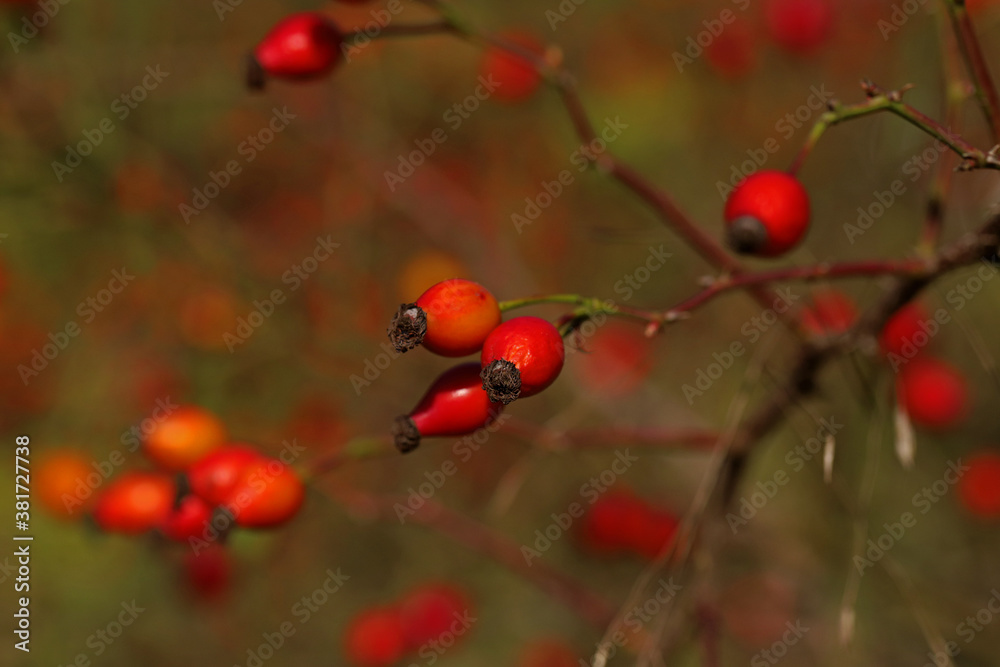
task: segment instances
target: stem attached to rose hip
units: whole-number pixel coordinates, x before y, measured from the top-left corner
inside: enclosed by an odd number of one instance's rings
[[[904,88],[897,91],[884,91],[870,81],[864,81],[861,86],[868,98],[865,102],[849,105],[833,103],[830,110],[822,114],[812,129],[803,147],[789,168],[789,173],[796,174],[821,138],[829,128],[846,121],[885,111],[900,117],[940,141],[963,159],[963,163],[959,166],[959,170],[967,171],[975,169],[1000,169],[1000,159],[975,147],[939,123],[908,104],[902,102],[902,96],[908,88]]]

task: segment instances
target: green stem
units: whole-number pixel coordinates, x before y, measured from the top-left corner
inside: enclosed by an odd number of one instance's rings
[[[903,119],[941,142],[963,159],[960,170],[987,169],[1000,169],[1000,161],[996,157],[977,148],[930,117],[908,104],[901,101],[902,95],[905,90],[885,92],[870,82],[864,82],[863,87],[869,97],[866,101],[851,105],[833,104],[831,109],[820,116],[810,133],[803,147],[789,168],[789,173],[796,174],[799,169],[828,129],[840,123],[864,116],[886,111]]]

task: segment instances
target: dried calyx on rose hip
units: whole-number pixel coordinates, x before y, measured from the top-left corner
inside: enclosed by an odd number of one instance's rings
[[[480,379],[480,365],[474,361],[453,367],[439,376],[409,414],[397,417],[392,430],[396,447],[403,453],[414,450],[419,444],[422,437],[467,435],[488,424],[503,410],[503,405],[490,401]]]
[[[491,401],[508,404],[517,399],[537,394],[553,383],[563,368],[565,351],[562,337],[556,327],[546,320],[532,316],[520,316],[505,322],[492,331],[484,343],[481,356],[481,370],[482,386]]]
[[[799,243],[807,231],[810,219],[810,203],[806,190],[795,177],[781,171],[763,170],[750,175],[731,192],[725,206],[724,217],[727,229],[727,241],[731,248],[738,253],[766,257],[774,257],[786,253]]]
[[[393,318],[388,334],[395,349],[400,352],[406,352],[420,345],[438,355],[449,357],[465,356],[479,351],[490,332],[500,324],[501,314],[497,300],[486,288],[472,281],[461,279],[452,279],[437,283],[424,292],[414,303],[402,304]]]
[[[332,70],[339,61],[343,37],[337,27],[322,14],[314,12],[302,12],[287,16],[275,25],[248,56],[246,85],[253,89],[263,89],[267,77],[295,80],[308,80],[320,78]]]

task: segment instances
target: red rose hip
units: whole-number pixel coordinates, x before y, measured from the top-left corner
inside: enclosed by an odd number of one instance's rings
[[[346,628],[344,638],[344,651],[349,662],[360,667],[389,667],[396,664],[404,655],[406,648],[399,612],[393,607],[371,608],[361,613],[352,620]]]
[[[1000,453],[993,451],[982,451],[975,454],[967,463],[968,470],[961,477],[958,484],[958,491],[961,504],[972,514],[982,518],[993,519],[1000,517]]]
[[[98,498],[93,509],[93,519],[100,528],[108,532],[116,532],[128,534],[138,534],[162,525],[171,512],[176,492],[175,484],[170,476],[162,473],[128,472],[110,482]]]
[[[262,454],[248,445],[238,444],[230,444],[216,450],[194,463],[187,472],[188,483],[192,491],[211,505],[219,505],[227,501],[246,468],[264,458]]]
[[[563,340],[555,326],[543,319],[532,316],[524,316],[511,319],[494,329],[484,343],[481,358],[483,387],[488,393],[490,400],[508,404],[516,399],[531,396],[542,391],[554,382],[563,367],[565,353]]]
[[[461,279],[452,279],[437,283],[427,290],[413,303],[401,305],[391,324],[388,336],[398,352],[405,352],[419,345],[438,355],[449,357],[465,356],[479,351],[490,332],[500,324],[501,314],[497,300],[486,288],[472,281]]]
[[[935,359],[918,359],[912,361],[900,371],[898,382],[899,399],[905,407],[912,421],[916,424],[934,430],[945,430],[959,423],[966,415],[968,408],[968,388],[964,376],[949,364]]]
[[[302,12],[287,16],[274,26],[255,48],[249,59],[247,82],[251,88],[263,88],[266,76],[291,80],[307,80],[319,78],[331,71],[339,61],[342,36],[336,27],[323,15],[315,12]]]
[[[404,454],[418,447],[422,437],[466,435],[488,424],[503,408],[503,404],[490,401],[480,378],[480,363],[469,362],[451,368],[438,377],[410,413],[396,418],[393,431],[396,447]]]
[[[729,245],[738,253],[768,257],[779,256],[789,251],[801,241],[807,230],[810,218],[810,205],[807,191],[796,178],[784,172],[772,170],[763,170],[750,175],[732,191],[726,203],[724,215]]]

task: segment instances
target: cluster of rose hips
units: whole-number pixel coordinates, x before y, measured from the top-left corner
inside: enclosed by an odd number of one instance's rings
[[[457,587],[446,583],[435,582],[422,585],[406,593],[396,602],[364,610],[353,618],[346,627],[343,639],[345,655],[350,662],[361,667],[389,667],[396,664],[407,655],[420,651],[420,658],[428,658],[424,653],[428,653],[436,659],[441,652],[457,643],[468,631],[471,608],[467,595]]]
[[[589,551],[603,555],[633,554],[649,559],[654,559],[673,538],[679,526],[678,518],[673,512],[654,506],[629,490],[609,491],[597,499],[583,519],[578,536],[580,544]]]
[[[481,361],[459,364],[446,371],[437,378],[410,413],[397,418],[393,430],[396,447],[405,454],[417,447],[422,437],[466,435],[489,424],[505,406],[517,399],[535,395],[551,385],[562,371],[565,353],[563,339],[557,328],[546,320],[532,316],[515,317],[503,323],[497,299],[484,287],[466,279],[451,279],[437,283],[425,291],[415,302],[401,305],[390,326],[389,337],[397,352],[406,352],[420,346],[440,356],[459,357],[479,353]]]
[[[309,81],[325,77],[338,65],[351,37],[347,35],[325,15],[317,12],[301,12],[285,17],[269,31],[248,57],[247,84],[252,88],[263,88],[267,77],[292,81]],[[492,97],[501,102],[516,102],[531,96],[541,83],[541,76],[534,66],[520,57],[500,48],[488,48],[484,53],[479,69],[481,77],[490,77],[497,85]],[[537,56],[544,52],[541,43],[529,33],[513,31],[498,35],[502,39]],[[362,4],[368,0],[339,0],[347,4]]]
[[[151,532],[169,540],[188,544],[193,549],[186,561],[188,575],[197,590],[210,591],[219,587],[229,567],[221,542],[231,528],[263,528],[283,525],[297,513],[304,500],[304,485],[295,471],[280,460],[266,456],[250,445],[229,442],[225,427],[214,414],[196,406],[181,406],[166,416],[144,438],[141,449],[157,470],[129,470],[105,482],[107,472],[76,453],[50,455],[38,471],[41,504],[62,518],[78,518],[86,513],[74,510],[85,507],[95,526],[104,532],[137,535]]]

